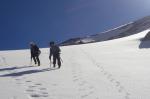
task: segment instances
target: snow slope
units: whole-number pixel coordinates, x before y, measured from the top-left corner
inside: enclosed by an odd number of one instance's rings
[[[142,32],[128,37],[103,42],[95,43],[80,45],[75,45],[71,46],[61,47],[62,53],[61,55],[63,60],[63,66],[59,69],[50,68],[48,59],[49,49],[47,48],[42,49],[41,48],[42,52],[40,57],[42,65],[40,67],[36,66],[32,66],[30,62],[30,54],[29,50],[4,51],[0,51],[0,99],[150,99],[150,68],[149,64],[150,56],[150,49],[138,49],[141,42],[140,39],[144,37],[150,30],[146,30]]]

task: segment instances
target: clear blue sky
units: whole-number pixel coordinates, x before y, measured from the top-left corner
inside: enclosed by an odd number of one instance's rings
[[[0,50],[11,49],[17,49],[28,48],[29,41],[34,41],[41,47],[47,47],[49,41],[53,40],[59,42],[63,41],[70,38],[75,37],[85,36],[86,35],[99,33],[108,29],[136,20],[145,16],[150,15],[150,0],[0,0]]]

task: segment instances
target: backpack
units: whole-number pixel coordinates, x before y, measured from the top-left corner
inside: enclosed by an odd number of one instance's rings
[[[51,53],[54,54],[60,54],[60,48],[58,46],[54,46],[52,47],[51,48]]]
[[[41,53],[40,49],[39,51],[38,49],[38,55],[42,54]]]

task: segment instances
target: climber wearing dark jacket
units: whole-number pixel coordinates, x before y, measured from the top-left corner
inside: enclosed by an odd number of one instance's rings
[[[38,47],[35,43],[31,42],[30,45],[31,57],[31,61],[33,57],[33,59],[35,64],[37,64],[37,62],[39,67],[40,65],[40,63],[39,56],[41,52]]]
[[[55,45],[55,43],[53,41],[49,43],[50,47],[50,53],[49,58],[51,62],[51,58],[53,55],[53,64],[54,68],[56,65],[56,61],[57,61],[58,67],[59,69],[61,65],[61,61],[60,58],[61,60],[60,55],[60,51],[61,51],[59,47],[60,46]]]

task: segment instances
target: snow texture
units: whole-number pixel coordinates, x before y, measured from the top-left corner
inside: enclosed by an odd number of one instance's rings
[[[61,47],[62,52],[61,55],[63,60],[62,67],[59,69],[51,67],[49,61],[48,57],[49,53],[49,49],[45,48],[41,49],[42,52],[40,56],[42,66],[34,66],[30,61],[30,51],[28,50],[3,51],[0,51],[0,99],[150,99],[150,68],[149,64],[150,56],[150,49],[140,48],[141,40],[150,30],[146,30],[134,35],[118,39],[102,42],[81,45],[77,45]]]

